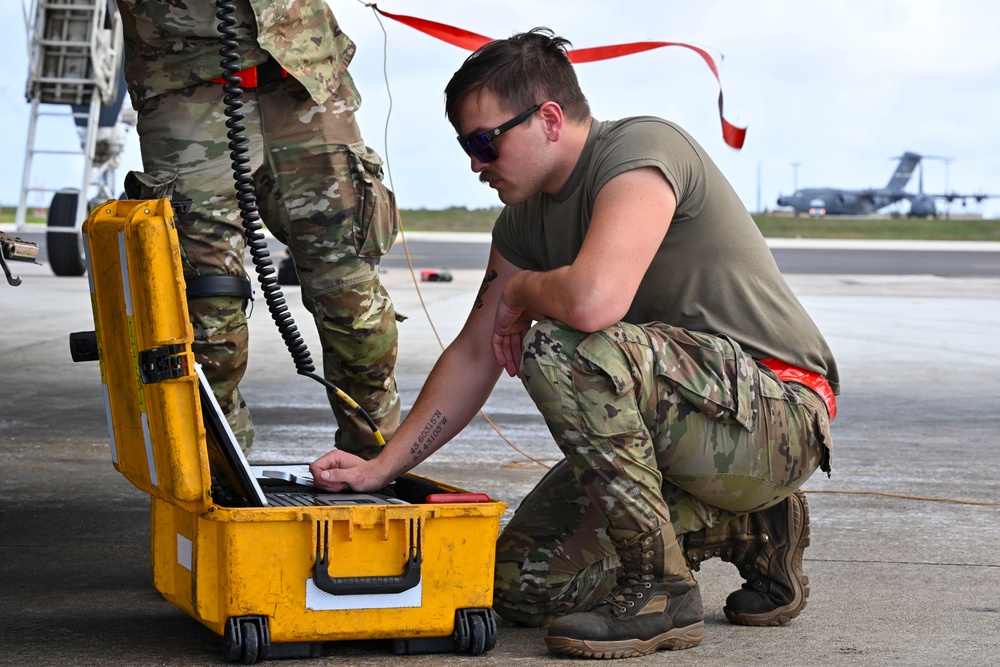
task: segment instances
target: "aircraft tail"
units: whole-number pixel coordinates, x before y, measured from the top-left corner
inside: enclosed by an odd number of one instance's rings
[[[885,189],[889,191],[901,191],[907,184],[912,176],[914,170],[920,161],[922,156],[918,154],[910,152],[906,152],[900,157],[900,161],[895,171],[891,177]]]

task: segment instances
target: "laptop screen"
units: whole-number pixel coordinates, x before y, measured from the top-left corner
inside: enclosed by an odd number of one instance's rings
[[[206,431],[206,442],[211,473],[218,484],[228,496],[237,498],[249,507],[267,507],[268,503],[234,434],[217,401],[200,364],[195,364],[199,382],[200,399]]]
[[[199,391],[206,432],[206,442],[210,471],[213,477],[213,500],[225,506],[259,507],[388,504],[410,504],[398,496],[397,481],[379,492],[358,494],[347,492],[335,494],[324,492],[314,485],[307,464],[250,466],[215,397],[200,365],[195,364],[199,382]],[[402,486],[417,486],[419,498],[442,490],[434,483],[415,481]],[[261,484],[282,489],[270,488],[267,496],[263,490]],[[297,488],[299,492],[290,491]]]

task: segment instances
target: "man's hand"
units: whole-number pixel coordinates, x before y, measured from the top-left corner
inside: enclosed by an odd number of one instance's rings
[[[518,305],[512,301],[510,290],[505,289],[498,303],[491,342],[493,353],[498,364],[505,369],[509,376],[516,377],[519,372],[521,353],[524,336],[535,319],[529,311],[523,306]]]
[[[335,493],[350,490],[357,492],[377,491],[385,486],[388,482],[383,476],[379,465],[374,461],[369,461],[340,450],[332,450],[315,461],[310,467],[314,482],[317,486]]]

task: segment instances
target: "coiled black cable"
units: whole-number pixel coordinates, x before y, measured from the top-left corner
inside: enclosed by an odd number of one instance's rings
[[[226,83],[223,85],[227,133],[236,192],[245,238],[267,308],[291,355],[298,374],[314,379],[335,393],[337,397],[355,411],[370,427],[378,443],[384,446],[384,440],[375,422],[356,401],[326,379],[316,374],[312,358],[287,307],[264,237],[247,152],[248,140],[244,134],[241,79],[237,74],[241,71],[235,20],[232,15],[236,8],[231,0],[216,0],[218,24],[222,75]]]

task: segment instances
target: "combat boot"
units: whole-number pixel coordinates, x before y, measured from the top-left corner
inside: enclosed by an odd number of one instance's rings
[[[662,529],[645,534],[609,529],[624,569],[609,597],[590,611],[574,613],[557,619],[550,625],[545,641],[551,652],[590,658],[624,658],[649,654],[661,649],[673,650],[690,648],[700,644],[704,634],[703,607],[699,588],[691,575],[672,530],[668,527],[669,537],[665,539]]]
[[[741,588],[728,596],[723,612],[730,621],[737,624],[757,626],[781,625],[796,617],[805,607],[809,593],[808,580],[802,569],[802,554],[810,542],[808,507],[804,493],[797,491],[773,507],[738,517],[724,524],[684,535],[684,551],[691,569],[697,571],[702,561],[714,557],[734,563],[746,581]]]

